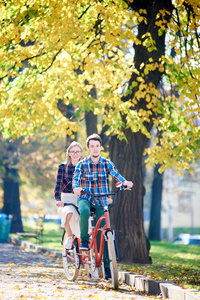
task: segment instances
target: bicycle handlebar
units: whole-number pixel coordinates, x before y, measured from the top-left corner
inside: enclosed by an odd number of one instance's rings
[[[126,187],[128,186],[124,186],[123,184],[121,185],[113,192],[102,194],[93,194],[86,190],[82,190],[81,193],[81,195],[86,194],[90,196],[98,207],[102,206],[97,203],[95,198],[105,197],[110,196],[114,196],[113,199],[112,203],[109,206],[108,204],[109,208],[113,206],[114,204],[116,195],[119,190],[132,190]]]

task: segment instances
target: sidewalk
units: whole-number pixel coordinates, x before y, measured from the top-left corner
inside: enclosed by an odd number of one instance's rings
[[[200,296],[196,294],[194,290],[187,290],[183,289],[176,285],[170,282],[164,281],[159,281],[151,279],[141,275],[134,274],[124,271],[118,271],[119,279],[126,284],[134,288],[139,292],[143,292],[149,295],[159,296],[163,299],[176,300],[200,300]],[[10,243],[18,246],[24,249],[30,249],[35,252],[43,254],[44,253],[60,258],[62,258],[62,252],[45,248],[39,245],[34,244],[18,239],[10,237]]]
[[[141,294],[124,283],[120,283],[119,290],[114,290],[111,280],[107,281],[102,278],[99,280],[94,280],[87,275],[87,271],[81,267],[80,274],[75,282],[67,280],[62,263],[62,259],[47,253],[37,253],[35,249],[24,249],[11,243],[0,243],[0,300],[29,300],[33,299],[44,300],[52,300],[56,299],[65,300],[86,300],[90,299],[103,300],[134,300],[152,300],[152,296],[149,296],[143,293]],[[154,299],[160,299],[160,297],[154,297]]]

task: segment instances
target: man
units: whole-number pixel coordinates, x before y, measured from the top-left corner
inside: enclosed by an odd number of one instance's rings
[[[91,197],[86,194],[85,195],[81,195],[82,188],[94,194],[105,194],[110,191],[109,186],[109,175],[111,175],[114,179],[130,188],[134,185],[132,182],[127,180],[119,174],[114,164],[108,159],[101,157],[100,153],[102,148],[102,142],[100,136],[93,134],[88,137],[86,141],[87,149],[90,155],[90,156],[80,161],[75,168],[74,179],[73,178],[74,193],[79,196],[79,201],[80,221],[79,221],[81,237],[81,243],[80,248],[83,252],[89,250],[89,242],[88,225],[88,221],[90,213],[90,208],[94,206],[97,220],[105,213],[103,209],[93,205],[93,201]],[[109,265],[104,260],[105,272],[107,279],[111,278]],[[102,201],[106,204],[107,198],[97,200]]]

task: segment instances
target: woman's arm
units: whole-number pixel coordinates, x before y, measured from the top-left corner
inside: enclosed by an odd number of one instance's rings
[[[64,171],[63,164],[62,164],[58,166],[58,168],[56,180],[56,185],[54,191],[54,196],[56,201],[61,201],[61,193],[63,181]]]

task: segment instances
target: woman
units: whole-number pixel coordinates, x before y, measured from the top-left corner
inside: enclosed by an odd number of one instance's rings
[[[83,153],[82,146],[80,143],[73,141],[69,146],[66,151],[66,161],[58,166],[56,184],[54,192],[56,203],[58,207],[58,212],[61,217],[61,226],[64,227],[68,238],[65,239],[65,245],[64,245],[66,249],[72,249],[72,234],[73,234],[79,237],[80,236],[79,221],[79,215],[75,207],[71,205],[64,206],[64,203],[71,203],[77,206],[77,195],[73,194],[72,183],[73,176],[75,169],[75,167],[79,161],[83,158]]]

